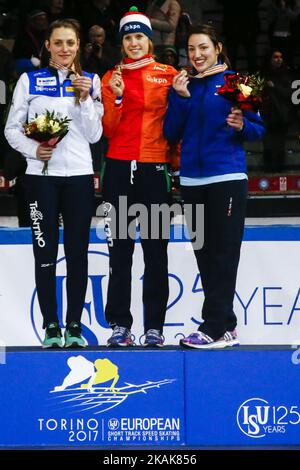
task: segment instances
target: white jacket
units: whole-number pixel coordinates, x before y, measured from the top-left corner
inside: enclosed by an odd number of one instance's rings
[[[56,73],[47,68],[22,74],[15,88],[11,107],[5,128],[5,136],[10,145],[26,157],[28,165],[26,174],[41,175],[44,163],[36,157],[36,151],[39,143],[24,135],[23,125],[35,118],[36,114],[43,114],[46,110],[59,112],[62,117],[66,116],[72,120],[69,124],[69,132],[57,145],[48,164],[48,176],[69,176],[93,174],[92,158],[89,144],[97,142],[102,134],[102,125],[101,120],[103,113],[103,106],[101,102],[101,90],[99,76],[85,73],[84,74],[91,77],[93,85],[88,99],[75,105],[74,93],[71,82],[67,77],[67,73],[59,71]]]

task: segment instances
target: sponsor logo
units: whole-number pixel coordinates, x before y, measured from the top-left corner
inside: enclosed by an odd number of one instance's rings
[[[168,80],[164,78],[158,77],[153,77],[149,75],[147,75],[146,78],[147,81],[153,83],[160,85],[163,84],[168,84]]]
[[[34,203],[30,203],[30,217],[33,222],[32,226],[35,239],[37,241],[38,245],[40,248],[44,248],[46,244],[44,239],[43,237],[43,233],[40,226],[40,221],[43,220],[43,213],[37,210],[38,204],[36,200]]]
[[[124,31],[136,30],[140,30],[141,28],[142,27],[138,24],[128,24],[130,25],[126,25],[124,28]]]
[[[283,405],[277,406],[270,405],[269,402],[261,398],[250,398],[243,403],[239,408],[236,416],[238,426],[242,433],[251,438],[263,438],[271,434],[287,433],[288,426],[300,425],[300,415],[298,406],[287,406]]]
[[[166,72],[168,67],[167,65],[159,64],[160,65],[156,64],[155,64],[153,68],[153,70],[159,70],[165,72]]]
[[[74,87],[72,86],[66,86],[65,90],[67,91],[65,92],[71,92],[69,93],[74,92]]]
[[[111,222],[112,224],[112,219],[110,213],[112,210],[112,204],[108,202],[102,202],[104,203],[100,206],[99,213],[97,210],[97,215],[100,216],[104,217],[104,228],[106,235],[108,246],[111,247],[114,245],[113,240]]]
[[[160,164],[156,165],[156,171],[164,171],[164,167],[165,169],[164,165]]]
[[[36,83],[39,86],[51,86],[56,85],[56,78],[54,77],[46,77],[42,78],[37,78]]]
[[[56,91],[57,89],[56,87],[52,88],[44,86],[35,86],[35,90],[37,91],[46,92],[52,91]]]

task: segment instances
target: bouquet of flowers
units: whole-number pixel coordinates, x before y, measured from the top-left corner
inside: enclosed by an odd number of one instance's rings
[[[262,103],[265,86],[265,80],[257,74],[253,75],[242,75],[239,73],[229,73],[224,75],[225,84],[218,89],[218,94],[234,103],[235,106],[242,110],[247,110],[257,112]]]
[[[34,119],[29,122],[30,123],[24,125],[24,132],[26,136],[35,140],[41,143],[46,146],[55,147],[57,143],[61,141],[68,132],[70,119],[66,117],[62,117],[57,113],[46,110],[45,114],[38,115],[36,114]],[[48,161],[46,161],[43,166],[42,173],[44,175],[48,174]]]

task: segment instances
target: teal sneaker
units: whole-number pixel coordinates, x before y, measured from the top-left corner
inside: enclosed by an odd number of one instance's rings
[[[63,345],[67,348],[74,348],[78,347],[82,348],[86,347],[86,343],[81,334],[81,327],[80,323],[75,322],[71,322],[66,328],[64,336],[65,340],[65,345]]]
[[[57,322],[53,322],[48,324],[45,331],[45,338],[43,342],[42,343],[42,348],[46,349],[47,348],[61,348],[63,347],[61,330],[58,323]]]

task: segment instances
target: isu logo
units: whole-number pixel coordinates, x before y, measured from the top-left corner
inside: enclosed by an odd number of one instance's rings
[[[259,398],[253,398],[244,402],[240,407],[237,414],[237,423],[240,429],[243,433],[249,437],[256,438],[261,438],[266,436],[265,432],[263,427],[268,423],[269,417],[269,413],[270,407],[267,401]]]

